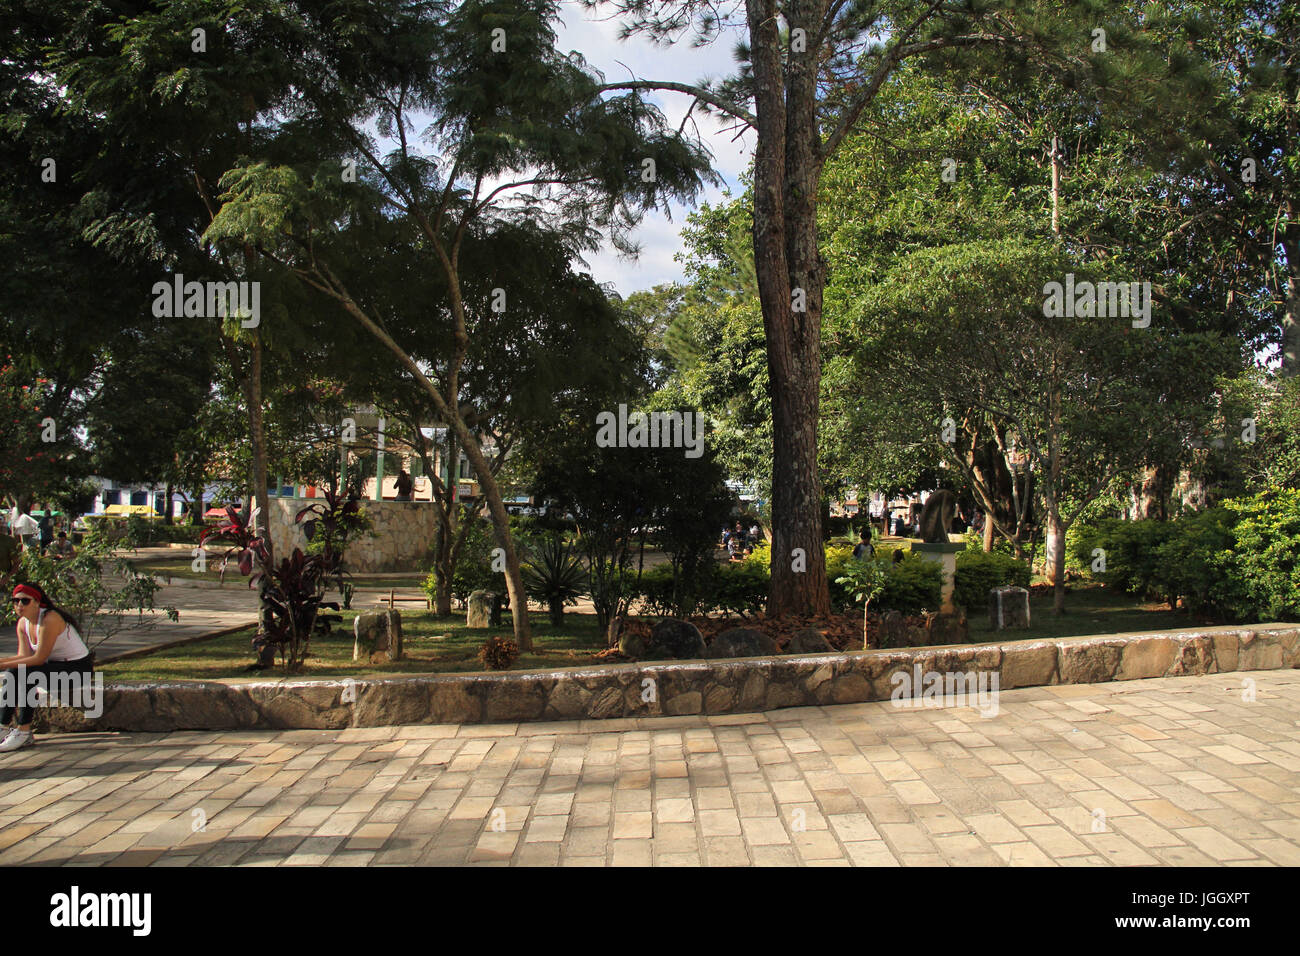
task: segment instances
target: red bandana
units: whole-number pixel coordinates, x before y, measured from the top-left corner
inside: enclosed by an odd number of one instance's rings
[[[20,584],[14,588],[11,597],[22,595],[28,596],[39,603],[41,597],[39,591],[29,585],[24,584]]]

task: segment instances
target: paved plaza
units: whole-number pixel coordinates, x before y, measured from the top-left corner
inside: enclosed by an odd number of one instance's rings
[[[3,755],[0,764],[0,864],[155,865],[570,864],[593,865],[1300,865],[1300,671],[1288,670],[1014,690],[1001,694],[996,717],[968,707],[904,709],[887,702],[782,710],[761,714],[518,725],[413,726],[327,731],[44,736],[35,749]]]

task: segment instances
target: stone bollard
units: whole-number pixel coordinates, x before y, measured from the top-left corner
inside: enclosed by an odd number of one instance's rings
[[[466,621],[468,627],[479,628],[487,628],[492,626],[492,617],[496,596],[494,592],[483,590],[476,590],[469,595],[467,604],[468,608]]]
[[[354,661],[365,660],[371,663],[387,663],[402,659],[402,629],[400,612],[389,610],[377,611],[368,611],[358,614],[354,622]]]
[[[990,590],[989,595],[989,612],[990,626],[995,630],[1014,628],[1028,628],[1030,624],[1029,593],[1026,589],[1017,587],[1005,587]]]

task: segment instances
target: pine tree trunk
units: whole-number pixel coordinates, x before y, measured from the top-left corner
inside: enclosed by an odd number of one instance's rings
[[[824,270],[817,249],[816,200],[818,127],[815,116],[815,77],[812,61],[791,65],[787,96],[782,69],[781,40],[775,0],[752,0],[747,5],[758,129],[755,157],[753,241],[757,282],[766,335],[774,432],[771,573],[768,612],[771,616],[823,616],[829,614],[829,591],[825,573],[820,502],[822,494],[817,465],[817,429],[819,408],[821,315]]]

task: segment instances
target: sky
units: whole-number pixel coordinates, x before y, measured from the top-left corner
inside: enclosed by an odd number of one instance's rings
[[[610,82],[637,78],[691,83],[728,75],[735,69],[732,54],[734,38],[726,36],[705,47],[693,48],[688,35],[670,46],[656,45],[641,37],[618,40],[619,21],[606,10],[588,11],[572,0],[561,3],[562,26],[557,28],[560,51],[576,50]],[[623,296],[682,278],[681,265],[673,260],[681,245],[679,234],[692,207],[674,203],[670,219],[662,213],[649,214],[632,237],[642,247],[637,260],[626,260],[610,248],[585,258],[596,281],[611,284]],[[739,177],[749,163],[755,136],[750,130],[739,138],[713,117],[694,115],[698,128],[714,157],[714,168],[727,184],[723,187],[707,186],[696,201],[716,203],[727,188],[738,194]],[[642,94],[661,109],[674,130],[690,106],[690,96],[673,92],[648,92]]]

